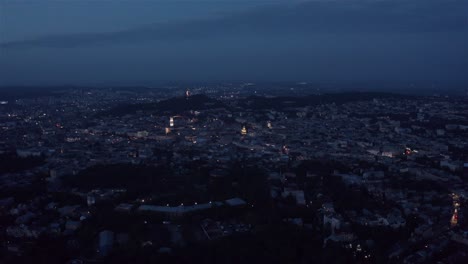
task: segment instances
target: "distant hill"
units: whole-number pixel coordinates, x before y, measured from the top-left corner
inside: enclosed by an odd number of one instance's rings
[[[59,86],[55,87],[39,86],[0,86],[0,101],[3,100],[9,101],[12,100],[49,96],[58,96],[62,94],[59,92],[65,89],[69,89],[71,87]]]
[[[348,92],[346,93],[340,93],[316,95],[311,95],[300,97],[289,97],[285,96],[275,97],[267,97],[251,96],[239,102],[239,105],[246,108],[255,109],[275,109],[279,110],[284,108],[295,107],[303,107],[324,104],[332,104],[330,103],[341,104],[359,101],[367,101],[375,98],[379,99],[388,98],[402,98],[410,96],[385,93],[363,92]]]
[[[114,108],[103,113],[105,115],[122,115],[134,113],[138,111],[149,112],[153,113],[162,112],[178,113],[193,110],[202,110],[220,108],[226,107],[223,103],[215,99],[209,97],[205,95],[194,95],[188,98],[184,97],[176,97],[165,100],[155,103],[136,104],[124,105],[118,106]]]
[[[406,98],[411,96],[385,93],[363,92],[350,92],[346,93],[340,93],[302,96],[298,97],[288,96],[269,97],[251,96],[244,98],[238,99],[237,106],[246,109],[256,109],[254,110],[270,109],[281,110],[287,108],[292,108],[334,103],[338,105],[351,102],[371,100],[375,98],[379,99],[388,98]],[[99,114],[100,115],[106,115],[121,116],[127,114],[132,114],[138,111],[148,112],[153,114],[162,113],[180,113],[192,110],[202,110],[228,107],[221,102],[205,95],[199,95],[194,95],[189,98],[181,97],[175,97],[155,103],[133,104],[121,105]]]

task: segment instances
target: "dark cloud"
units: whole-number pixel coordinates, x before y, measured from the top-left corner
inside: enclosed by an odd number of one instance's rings
[[[440,32],[446,33],[461,32],[467,32],[468,28],[466,10],[468,10],[468,1],[462,0],[393,0],[373,1],[358,0],[354,1],[314,1],[291,5],[280,4],[251,11],[215,18],[200,19],[191,21],[149,25],[127,30],[113,32],[42,36],[38,38],[0,43],[1,48],[54,47],[74,47],[86,45],[108,45],[122,43],[137,43],[153,41],[185,41],[191,39],[203,39],[222,36],[237,36],[241,37],[256,36],[312,36],[316,34],[406,34]]]

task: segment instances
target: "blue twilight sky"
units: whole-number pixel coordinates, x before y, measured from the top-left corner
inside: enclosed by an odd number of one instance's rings
[[[468,84],[468,0],[229,0],[0,0],[0,85],[69,84],[143,84],[158,81],[208,81],[231,80],[275,81],[415,81]]]

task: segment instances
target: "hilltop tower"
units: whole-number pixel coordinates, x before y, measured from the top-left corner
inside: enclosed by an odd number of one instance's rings
[[[174,127],[174,118],[172,117],[170,117],[169,121],[170,125],[169,123],[170,127]]]

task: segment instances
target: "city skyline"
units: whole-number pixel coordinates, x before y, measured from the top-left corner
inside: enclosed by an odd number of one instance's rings
[[[262,263],[391,264],[468,264],[468,0],[0,0],[0,263],[88,264],[93,263],[258,264]]]

